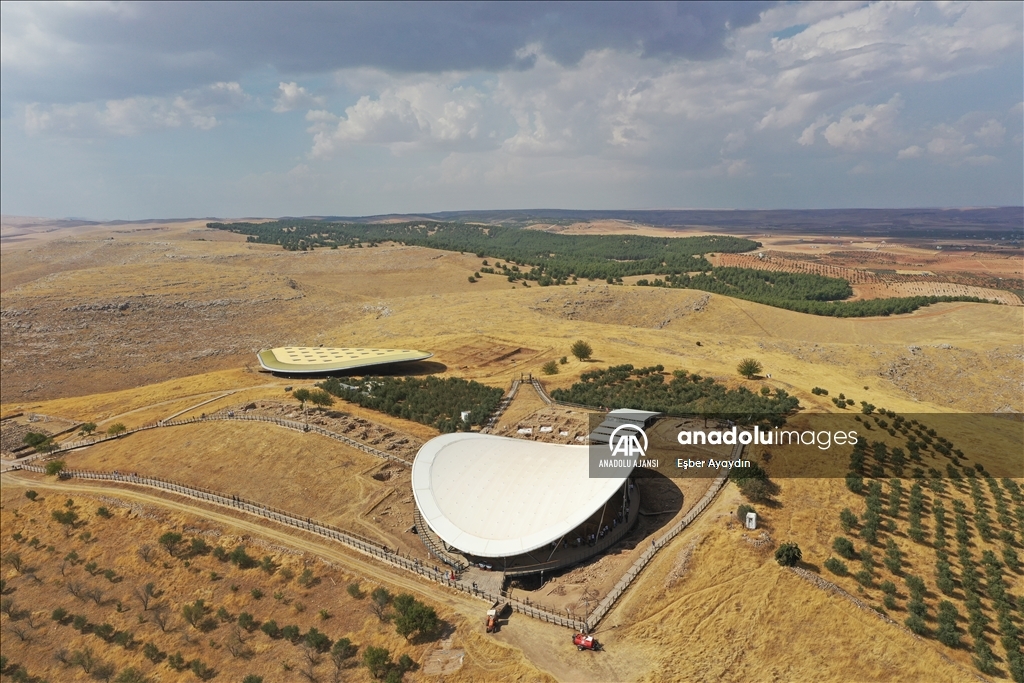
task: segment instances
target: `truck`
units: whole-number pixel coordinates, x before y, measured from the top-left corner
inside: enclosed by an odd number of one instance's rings
[[[579,651],[589,650],[594,651],[599,651],[603,648],[598,641],[593,636],[578,632],[573,635],[573,643]]]

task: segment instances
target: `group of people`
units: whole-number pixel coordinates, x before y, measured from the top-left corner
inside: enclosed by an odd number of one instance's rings
[[[617,527],[621,520],[621,513],[611,521],[611,524],[604,524],[600,529],[585,536],[578,536],[573,544],[573,547],[580,547],[585,543],[589,545],[593,545],[611,531]],[[556,546],[557,542],[552,542],[552,548]]]

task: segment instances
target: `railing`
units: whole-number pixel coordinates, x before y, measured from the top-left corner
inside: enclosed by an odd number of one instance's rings
[[[488,419],[482,431],[488,430],[494,427],[498,422],[501,416],[514,399],[518,391],[520,384],[520,380],[513,380],[510,390],[502,399],[498,406]]]
[[[592,412],[609,412],[604,408],[561,401],[554,399],[547,393],[537,378],[532,378],[531,382],[540,397],[545,403],[581,409]]]
[[[116,481],[158,488],[201,500],[231,507],[329,538],[392,565],[418,574],[438,583],[490,601],[504,600],[510,604],[515,612],[548,622],[577,630],[592,631],[660,549],[669,543],[710,505],[727,480],[729,469],[723,469],[698,503],[674,526],[651,545],[635,562],[584,621],[566,617],[541,607],[494,595],[450,577],[449,572],[425,567],[420,560],[400,554],[348,531],[308,518],[303,519],[288,512],[223,493],[153,477],[142,477],[114,472],[93,472],[81,470],[63,470],[60,477]],[[67,450],[119,438],[128,434],[158,427],[188,424],[217,419],[268,422],[303,431],[312,431],[336,439],[372,455],[411,466],[409,462],[324,429],[291,421],[261,416],[238,416],[216,415],[142,426],[115,436],[109,436],[79,445],[62,446],[59,450]],[[12,468],[41,473],[45,469],[23,461]],[[736,444],[731,457],[732,461],[741,460],[743,444]],[[418,529],[423,517],[418,515],[417,522]]]
[[[601,601],[589,616],[586,623],[588,631],[592,631],[660,549],[671,541],[700,515],[712,502],[727,480],[730,471],[724,467],[699,502],[675,525],[659,538],[652,541],[652,545],[631,566],[616,585]],[[738,444],[733,448],[732,461],[740,460],[744,445]]]
[[[414,504],[414,522],[418,535],[429,551],[443,562],[451,566],[460,573],[464,571],[468,568],[468,563],[460,560],[454,557],[447,552],[436,543],[430,530],[422,516],[417,505]]]
[[[499,600],[508,603],[515,612],[557,625],[578,630],[586,627],[586,622],[566,617],[537,605],[503,597],[480,589],[458,578],[452,579],[449,571],[427,566],[419,559],[406,556],[354,533],[310,518],[304,518],[270,506],[264,505],[236,496],[153,477],[145,477],[115,472],[99,472],[80,470],[62,470],[59,476],[63,479],[71,478],[113,481],[160,489],[199,500],[236,509],[318,535],[335,541],[392,566],[414,573],[436,583],[485,600],[492,604]],[[43,467],[20,463],[11,468],[40,473],[46,472]]]

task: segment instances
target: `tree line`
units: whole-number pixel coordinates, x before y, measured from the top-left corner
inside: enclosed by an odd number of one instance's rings
[[[445,433],[468,429],[472,425],[483,426],[501,401],[504,392],[500,389],[460,378],[451,377],[442,379],[434,376],[421,377],[392,377],[336,378],[330,378],[316,385],[334,396],[370,409],[432,426]],[[468,419],[462,420],[462,413],[469,411]]]
[[[341,223],[309,220],[286,220],[263,223],[208,223],[207,227],[248,235],[249,242],[280,245],[288,250],[307,250],[319,247],[352,247],[388,241],[451,251],[475,253],[479,257],[493,257],[531,268],[521,279],[545,280],[545,284],[563,283],[569,278],[603,279],[648,274],[674,275],[710,269],[711,265],[702,255],[717,252],[739,253],[752,250],[762,245],[751,240],[729,236],[700,236],[676,238],[628,235],[565,235],[501,226],[481,226],[450,222],[412,222],[384,224]]]
[[[848,280],[804,273],[787,273],[735,267],[717,267],[692,275],[685,273],[651,281],[643,278],[636,283],[643,286],[695,289],[742,299],[771,306],[808,314],[837,317],[855,317],[886,316],[913,312],[919,308],[941,302],[963,301],[981,303],[994,303],[975,296],[925,296],[903,297],[857,301],[842,301],[854,294]]]
[[[693,415],[726,416],[741,423],[766,421],[774,425],[782,425],[786,415],[799,408],[799,401],[781,389],[763,391],[755,393],[744,387],[729,389],[712,378],[681,370],[667,374],[661,365],[636,369],[631,363],[583,373],[579,382],[566,389],[555,389],[550,393],[554,400],[605,408],[625,408],[661,412],[671,416]]]

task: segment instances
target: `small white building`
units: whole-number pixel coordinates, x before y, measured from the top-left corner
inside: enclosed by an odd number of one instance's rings
[[[745,523],[745,527],[750,530],[753,530],[757,528],[757,516],[756,512],[751,511],[746,513]]]

